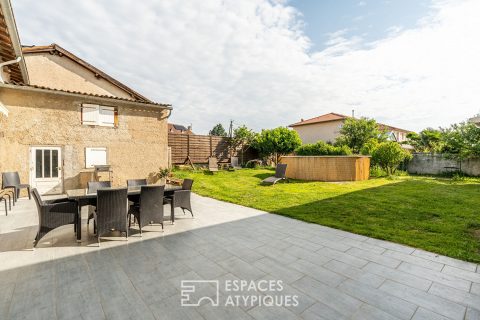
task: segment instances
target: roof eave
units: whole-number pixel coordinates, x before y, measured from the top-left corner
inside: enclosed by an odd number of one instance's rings
[[[329,120],[325,120],[316,122],[306,123],[296,123],[288,126],[290,127],[294,127],[310,125],[325,123],[329,122],[338,121],[343,121],[346,119],[333,119]]]
[[[0,0],[0,4],[3,9],[4,18],[8,28],[12,43],[15,55],[22,58],[20,62],[18,63],[19,65],[23,80],[24,83],[29,84],[29,78],[27,69],[25,61],[23,56],[21,44],[13,12],[11,5],[10,0]]]
[[[0,83],[0,88],[4,88],[24,91],[51,94],[69,97],[75,97],[90,101],[111,103],[127,105],[131,106],[135,106],[148,107],[156,109],[173,110],[172,106],[169,104],[159,104],[140,101],[136,101],[116,98],[117,97],[105,97],[79,93],[62,91],[53,89],[53,90],[46,89],[28,86],[15,85]]]

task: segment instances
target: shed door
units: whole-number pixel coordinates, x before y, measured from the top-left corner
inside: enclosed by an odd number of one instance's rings
[[[40,194],[61,194],[63,190],[61,147],[31,147],[30,176],[30,183],[33,188],[37,188]]]

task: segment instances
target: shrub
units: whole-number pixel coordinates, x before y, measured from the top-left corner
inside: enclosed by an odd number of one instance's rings
[[[256,168],[262,166],[263,164],[262,160],[258,159],[253,159],[255,160],[249,160],[245,165],[246,168]]]
[[[345,145],[341,146],[335,146],[328,144],[323,141],[319,141],[314,144],[306,144],[299,147],[295,150],[296,155],[308,156],[331,155],[348,155],[352,153],[349,147]]]
[[[404,160],[408,160],[412,158],[412,155],[401,147],[397,142],[390,141],[388,142],[384,142],[379,144],[377,148],[373,151],[372,158],[373,162],[377,164],[389,175],[394,174],[397,168]]]

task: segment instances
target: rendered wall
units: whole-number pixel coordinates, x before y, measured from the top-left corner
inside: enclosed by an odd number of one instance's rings
[[[335,142],[335,140],[340,134],[340,130],[343,120],[339,120],[337,121],[332,121],[293,127],[293,130],[297,131],[301,139],[303,144],[315,143],[320,140],[327,142]]]
[[[94,73],[65,56],[53,55],[49,53],[30,53],[24,55],[29,74],[30,84],[59,89],[104,95],[108,95],[125,98],[132,98],[127,92],[121,89],[104,79],[95,77]]]
[[[458,161],[450,159],[444,155],[440,154],[420,153],[415,153],[412,160],[407,164],[407,170],[409,173],[420,174],[431,174],[436,175],[455,170],[453,168],[459,168],[464,173],[471,176],[480,176],[480,159],[470,159],[462,161]],[[451,166],[452,168],[446,168]]]

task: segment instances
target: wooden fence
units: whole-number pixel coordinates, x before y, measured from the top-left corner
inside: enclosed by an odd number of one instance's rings
[[[350,181],[369,180],[370,158],[366,156],[283,156],[280,161],[282,163],[287,164],[286,176],[290,178],[302,180],[329,181]]]
[[[234,150],[230,156],[230,138],[226,137],[222,137],[201,135],[193,135],[169,133],[168,136],[168,145],[170,149],[171,164],[182,164],[187,162],[189,157],[193,163],[207,163],[209,157],[216,157],[218,161],[224,163],[229,162],[231,156],[238,156],[241,162],[241,150]],[[258,157],[258,155],[250,148],[243,153],[244,162]]]

